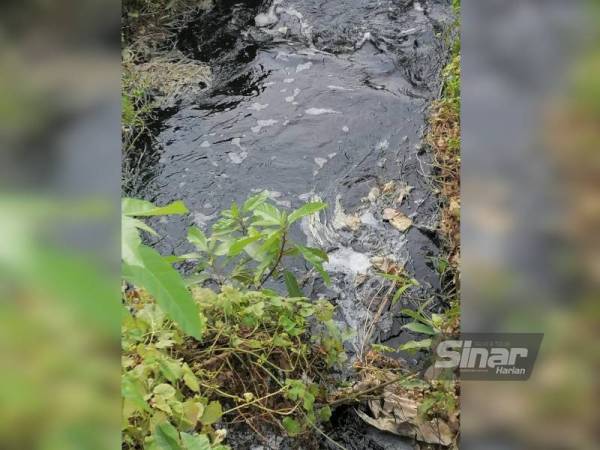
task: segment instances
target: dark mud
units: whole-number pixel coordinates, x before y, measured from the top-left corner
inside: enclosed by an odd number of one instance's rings
[[[331,207],[317,220],[305,221],[295,237],[327,249],[334,286],[328,290],[317,280],[305,285],[306,294],[327,296],[337,302],[340,322],[358,330],[371,318],[382,298],[382,281],[373,276],[382,257],[402,267],[422,285],[409,291],[404,301],[384,313],[372,338],[379,341],[403,342],[411,338],[400,329],[403,322],[398,313],[400,307],[414,307],[439,293],[439,277],[432,261],[440,252],[437,233],[438,205],[431,183],[430,155],[421,143],[425,127],[426,108],[439,92],[441,70],[448,56],[444,32],[452,19],[449,1],[289,0],[235,2],[227,0],[193,20],[179,35],[179,48],[186,56],[210,63],[213,75],[212,86],[200,96],[184,99],[175,110],[169,111],[161,119],[154,152],[143,161],[142,172],[129,193],[160,203],[183,199],[193,213],[189,217],[172,219],[155,224],[164,238],[154,244],[164,252],[184,253],[190,250],[185,238],[188,225],[209,226],[219,211],[257,191],[268,190],[275,204],[293,208],[312,198],[323,198]],[[393,207],[411,218],[414,226],[402,233],[383,220],[383,209]],[[353,350],[359,350],[361,336],[354,337]],[[383,188],[388,181],[395,181],[394,187]],[[361,448],[393,448],[370,445]]]

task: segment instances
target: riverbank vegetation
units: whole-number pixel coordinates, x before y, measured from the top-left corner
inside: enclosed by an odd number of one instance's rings
[[[249,427],[260,441],[267,441],[266,434],[287,435],[305,448],[318,448],[323,439],[335,448],[343,448],[329,437],[324,429],[337,407],[368,402],[371,409],[383,398],[392,409],[374,419],[362,413],[366,422],[385,429],[386,414],[408,407],[411,412],[406,418],[402,429],[390,431],[432,444],[453,445],[458,425],[454,394],[441,382],[427,382],[398,361],[385,355],[390,349],[370,343],[364,357],[356,358],[350,366],[343,341],[350,336],[334,319],[335,307],[325,299],[307,299],[295,275],[285,267],[292,259],[302,260],[328,284],[329,278],[323,266],[328,256],[321,250],[296,243],[290,237],[290,228],[302,218],[319,212],[327,206],[320,202],[309,203],[292,212],[283,211],[268,202],[268,194],[261,193],[223,212],[208,236],[197,227],[190,227],[187,238],[196,250],[188,254],[163,256],[142,242],[142,234],[156,235],[156,231],[143,220],[153,217],[188,213],[186,206],[179,201],[161,207],[137,199],[124,199],[122,206],[123,303],[122,350],[123,439],[125,448],[174,449],[227,449],[226,434],[237,427]],[[414,313],[415,322],[407,327],[427,335],[434,335],[444,330],[443,319]],[[193,261],[193,269],[184,277],[174,268],[173,263]],[[403,294],[400,285],[392,294]],[[285,286],[285,295],[275,289]]]

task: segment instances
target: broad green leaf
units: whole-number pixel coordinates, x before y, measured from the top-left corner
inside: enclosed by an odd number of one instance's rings
[[[247,199],[243,206],[243,212],[250,212],[254,210],[258,206],[264,203],[269,197],[269,193],[265,191],[250,197]]]
[[[126,216],[122,216],[121,245],[121,257],[124,262],[130,265],[140,265],[141,263],[138,253],[138,250],[142,243],[138,230],[134,222],[135,219]]]
[[[422,349],[426,349],[431,347],[431,339],[423,339],[425,340],[416,341],[412,340],[400,345],[398,349],[402,351],[413,351]]]
[[[178,433],[174,426],[168,422],[164,422],[156,426],[154,432],[154,437],[158,446],[162,450],[183,450],[179,442],[179,438]]]
[[[160,396],[166,399],[168,399],[174,397],[176,392],[175,388],[172,386],[168,384],[164,383],[158,385],[153,389],[153,393],[158,396]]]
[[[304,297],[304,293],[300,289],[298,285],[297,281],[294,275],[289,271],[284,271],[284,277],[287,290],[290,297]]]
[[[199,392],[200,388],[198,380],[196,376],[191,369],[187,363],[184,363],[182,367],[183,369],[183,378],[184,382],[189,389],[195,392]]]
[[[253,210],[254,214],[259,220],[254,222],[254,225],[271,226],[278,226],[282,224],[282,215],[280,211],[274,206],[268,203],[262,203]]]
[[[123,219],[127,219],[137,228],[141,230],[145,231],[154,236],[159,236],[157,232],[140,219],[136,219],[132,217],[128,216],[123,216]]]
[[[301,427],[299,423],[294,419],[290,417],[285,417],[282,421],[282,425],[286,430],[289,435],[293,437],[294,436],[298,435],[301,431]]]
[[[205,425],[211,425],[217,422],[221,419],[222,415],[222,409],[221,404],[217,401],[213,401],[208,404],[205,408],[204,412],[200,420]]]
[[[168,263],[164,260],[160,254],[153,249],[142,245],[137,251],[142,265],[124,265],[123,274],[126,279],[134,284],[147,290],[154,298],[169,318],[177,323],[185,333],[200,340],[205,327],[205,321],[179,273]]]
[[[205,235],[198,227],[193,226],[189,228],[187,236],[188,241],[194,245],[200,250],[206,252],[208,251],[208,241]]]
[[[250,244],[258,240],[261,236],[258,234],[251,237],[244,238],[236,241],[229,247],[229,256],[236,256],[242,252],[243,252],[246,247]]]
[[[181,437],[185,450],[211,450],[211,445],[208,436],[204,434],[198,435],[194,435],[182,432]]]
[[[371,346],[372,350],[383,353],[393,353],[397,351],[393,348],[382,344],[371,344]]]
[[[291,213],[288,219],[288,223],[291,224],[301,218],[305,216],[311,215],[317,212],[326,208],[328,206],[322,202],[312,202],[305,204],[301,207]]]
[[[416,322],[411,322],[401,327],[407,329],[416,333],[419,333],[431,335],[435,335],[436,333],[434,329],[430,326],[422,323]]]
[[[176,201],[161,207],[155,205],[151,202],[132,198],[123,198],[121,203],[122,207],[122,214],[128,216],[140,216],[147,217],[151,216],[174,215],[179,215],[188,213],[189,211],[182,201]]]
[[[129,399],[136,407],[142,410],[149,412],[152,410],[144,398],[145,393],[140,383],[135,379],[131,376],[124,375],[122,379],[122,394],[123,398]]]
[[[203,256],[199,253],[194,252],[186,254],[185,254],[177,256],[177,255],[164,256],[163,259],[170,264],[192,260],[197,260],[201,258]]]
[[[296,247],[300,252],[305,259],[319,272],[326,284],[331,284],[331,280],[328,273],[324,269],[322,263],[324,259],[323,258],[320,250],[308,247],[297,245]]]

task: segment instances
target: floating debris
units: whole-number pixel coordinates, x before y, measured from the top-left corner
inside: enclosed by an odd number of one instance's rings
[[[400,231],[403,232],[407,230],[411,227],[413,223],[411,219],[402,213],[392,208],[386,208],[384,211],[383,218],[385,221],[389,221],[392,225]]]

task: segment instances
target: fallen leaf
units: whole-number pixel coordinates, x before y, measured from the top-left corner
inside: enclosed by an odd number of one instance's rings
[[[404,185],[398,190],[398,197],[396,201],[398,205],[401,205],[403,201],[413,189],[413,187],[406,184],[402,184]]]
[[[384,183],[383,190],[382,188],[383,193],[388,193],[393,191],[395,187],[395,185],[394,181],[390,181],[385,184]]]
[[[381,193],[379,188],[377,187],[375,187],[370,190],[370,191],[367,198],[372,203],[374,203],[380,195]]]
[[[411,227],[413,223],[411,219],[402,213],[392,208],[385,208],[383,215],[383,219],[390,222],[392,225],[400,231],[403,232],[407,230]]]
[[[344,220],[346,227],[353,231],[357,231],[360,227],[362,224],[360,217],[353,215],[347,215]]]
[[[391,255],[389,256],[377,256],[373,257],[370,261],[373,267],[379,271],[388,274],[397,274],[402,271],[403,267],[399,266],[395,258]]]

